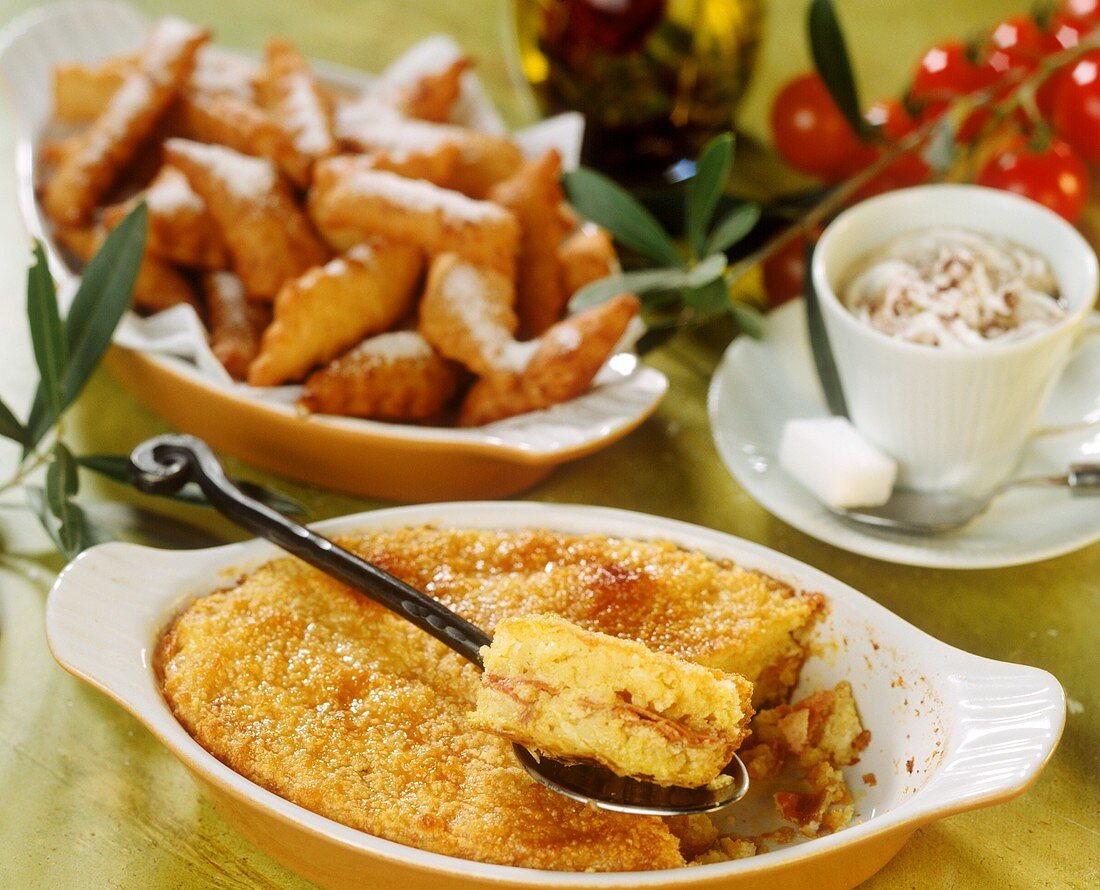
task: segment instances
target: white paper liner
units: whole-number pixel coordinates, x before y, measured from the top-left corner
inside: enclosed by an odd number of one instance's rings
[[[173,356],[192,363],[204,378],[238,395],[266,403],[293,404],[302,394],[303,386],[252,387],[234,380],[226,371],[210,349],[203,324],[191,306],[182,304],[145,318],[129,312],[115,333],[115,342],[120,346],[148,353]],[[380,95],[416,80],[423,73],[436,71],[461,55],[463,50],[447,35],[436,35],[427,38],[412,47],[377,77],[364,76],[364,94]],[[584,126],[583,115],[566,113],[537,123],[511,135],[526,156],[537,157],[553,147],[560,152],[564,169],[573,169],[578,163]],[[467,71],[463,76],[461,94],[452,111],[451,122],[467,127],[497,134],[506,132],[503,121],[474,71]],[[631,344],[638,336],[636,331],[630,339]]]

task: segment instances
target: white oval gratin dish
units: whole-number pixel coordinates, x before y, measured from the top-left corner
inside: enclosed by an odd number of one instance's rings
[[[397,508],[327,520],[314,527],[330,536],[367,529],[423,525],[503,529],[540,528],[565,532],[665,540],[764,572],[800,589],[824,594],[829,612],[817,630],[796,695],[849,680],[872,741],[860,762],[846,771],[858,814],[851,826],[833,835],[800,842],[745,860],[663,871],[605,874],[553,872],[477,863],[396,844],[330,821],[262,789],[208,754],[176,721],[160,692],[150,656],[169,621],[187,602],[230,583],[238,574],[282,553],[261,540],[196,551],[164,551],[117,542],[88,549],[62,572],[49,596],[46,633],[54,656],[65,669],[107,694],[141,721],[182,762],[226,820],[268,854],[325,888],[396,885],[405,888],[673,888],[842,888],[854,886],[882,867],[919,826],[951,814],[1005,801],[1028,789],[1060,739],[1065,719],[1064,692],[1055,678],[1042,670],[980,658],[939,642],[836,579],[767,548],[715,531],[667,519],[601,508],[530,503],[477,502]],[[740,831],[754,834],[771,808],[767,800],[737,808]],[[859,777],[873,771],[878,783],[868,788]]]

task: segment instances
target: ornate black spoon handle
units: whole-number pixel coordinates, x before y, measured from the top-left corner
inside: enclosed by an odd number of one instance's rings
[[[492,641],[489,635],[439,603],[381,569],[245,494],[229,480],[216,456],[203,441],[189,435],[165,435],[148,440],[135,448],[130,457],[132,483],[141,491],[152,494],[168,494],[176,492],[189,482],[198,484],[209,502],[222,514],[248,531],[272,542],[322,571],[340,580],[416,625],[479,667],[483,667],[479,649]]]

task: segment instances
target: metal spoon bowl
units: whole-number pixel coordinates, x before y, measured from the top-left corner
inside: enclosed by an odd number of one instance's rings
[[[243,493],[227,476],[211,449],[203,441],[188,435],[164,435],[144,442],[131,453],[131,479],[136,488],[150,494],[172,494],[191,481],[199,485],[208,501],[226,517],[252,533],[266,539],[401,616],[483,669],[480,648],[491,643],[491,637],[446,607],[387,572]],[[678,815],[718,811],[740,800],[749,788],[747,771],[736,754],[723,773],[732,781],[717,781],[701,788],[664,787],[658,784],[621,777],[599,766],[565,764],[547,757],[537,758],[520,745],[512,746],[523,768],[537,781],[556,792],[607,810],[644,815]]]
[[[849,509],[829,507],[830,511],[854,523],[919,535],[934,535],[948,532],[964,527],[986,511],[999,496],[1012,489],[1026,487],[1066,487],[1073,496],[1100,495],[1100,464],[1083,463],[1071,465],[1067,473],[1062,475],[1023,478],[1009,481],[983,496],[972,496],[947,492],[924,492],[902,488],[896,489],[888,501],[879,507]]]

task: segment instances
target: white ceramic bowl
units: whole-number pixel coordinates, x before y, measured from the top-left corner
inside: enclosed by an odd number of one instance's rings
[[[1008,192],[967,185],[929,185],[893,192],[859,203],[838,216],[825,231],[816,248],[811,273],[853,423],[866,436],[899,461],[899,482],[920,489],[989,489],[1009,475],[1046,400],[1066,364],[1098,294],[1097,253],[1069,223],[1037,203]],[[1059,324],[1026,339],[971,348],[935,348],[894,339],[856,318],[837,296],[838,285],[857,258],[900,234],[933,226],[960,227],[1011,239],[1038,252],[1050,262],[1068,312]]]
[[[1027,789],[1051,754],[1064,727],[1064,696],[1058,681],[1043,670],[978,658],[937,641],[839,581],[774,551],[715,531],[662,518],[600,508],[529,503],[482,502],[398,508],[330,520],[315,527],[328,534],[425,524],[446,527],[544,529],[665,540],[764,572],[804,590],[824,593],[830,605],[800,683],[800,693],[849,680],[872,740],[860,763],[846,770],[856,796],[857,822],[835,835],[797,843],[747,860],[656,872],[605,874],[551,872],[477,863],[407,847],[348,828],[288,802],[243,778],[202,749],[174,718],[161,695],[149,656],[170,619],[189,601],[223,586],[243,571],[277,555],[276,547],[259,540],[200,551],[161,551],[119,542],[96,546],[72,562],[58,578],[47,603],[47,636],[55,657],[69,671],[106,693],[145,724],[194,776],[223,816],[264,851],[323,887],[377,886],[470,888],[545,887],[590,890],[597,888],[840,888],[854,886],[882,867],[917,827],[950,814],[1007,800]],[[771,812],[770,801],[758,800],[737,809],[739,829],[749,834],[762,827]],[[859,777],[874,772],[878,783],[868,789]]]

